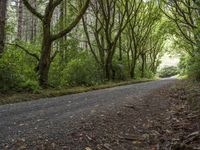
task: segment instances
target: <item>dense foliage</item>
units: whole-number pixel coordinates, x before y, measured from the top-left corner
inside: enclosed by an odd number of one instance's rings
[[[181,56],[180,68],[183,75],[187,75],[194,78],[198,80],[200,80],[200,71],[199,67],[200,61],[199,59],[200,53],[200,4],[198,0],[183,0],[179,1],[175,0],[167,1],[169,0],[161,0],[160,3],[160,7],[162,11],[166,16],[172,23],[171,29],[170,33],[174,36],[174,45],[175,49],[172,51],[178,52]]]
[[[152,78],[155,74],[161,59],[164,42],[167,35],[162,27],[163,21],[163,16],[156,2],[152,0],[147,2],[142,0],[106,0],[93,1],[87,0],[81,2],[72,0],[54,1],[20,0],[16,1],[9,0],[7,6],[6,38],[6,47],[4,48],[3,55],[0,60],[1,91],[11,90],[28,90],[36,91],[42,87],[56,87],[86,85],[88,86],[102,83],[111,80],[124,80],[140,78]]]
[[[153,78],[157,73],[157,69],[161,62],[160,59],[166,51],[180,54],[182,58],[180,63],[181,73],[200,78],[199,66],[200,62],[199,57],[200,53],[199,49],[199,10],[200,7],[198,2],[191,0],[176,1],[160,0],[100,0],[96,1],[86,0],[82,1],[70,0],[39,0],[5,0],[6,8],[1,10],[7,15],[7,20],[5,25],[5,15],[1,18],[3,23],[0,27],[6,34],[6,40],[2,33],[0,38],[4,41],[1,43],[0,55],[3,55],[0,59],[0,87],[1,91],[14,90],[21,90],[36,91],[41,88],[86,85],[93,85],[112,80],[123,80],[143,78]],[[165,68],[162,72],[162,77],[171,75],[176,72],[174,68]],[[173,41],[174,50],[169,50],[168,43],[169,40]],[[4,6],[1,4],[0,8]]]
[[[173,66],[168,67],[163,68],[159,71],[159,75],[161,78],[165,78],[174,76],[178,74],[178,68]]]

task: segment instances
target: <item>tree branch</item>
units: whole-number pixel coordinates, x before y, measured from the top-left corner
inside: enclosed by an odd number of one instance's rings
[[[52,41],[54,41],[64,36],[68,33],[78,24],[82,17],[85,13],[87,9],[89,6],[90,0],[87,0],[83,7],[76,18],[75,19],[67,28],[55,35],[52,35]]]
[[[28,1],[29,0],[23,0],[23,3],[30,12],[41,20],[43,20],[44,16],[38,12],[37,12],[35,8],[32,7]]]
[[[30,56],[31,56],[37,60],[38,62],[40,60],[37,54],[29,52],[26,48],[16,43],[17,44],[7,43],[5,44],[15,46],[19,48],[23,51]]]
[[[99,61],[97,56],[92,46],[91,42],[88,31],[86,23],[84,17],[82,17],[82,20],[85,33],[86,37],[87,38],[90,49],[94,57],[98,64],[99,63],[101,62]]]

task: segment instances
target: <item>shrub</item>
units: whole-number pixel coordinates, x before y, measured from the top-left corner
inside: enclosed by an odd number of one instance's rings
[[[9,64],[4,63],[6,62],[2,60],[4,59],[1,59],[0,64],[0,90],[1,92],[5,92],[11,89],[14,90],[16,90],[18,87],[20,82],[18,77],[15,71],[13,70],[15,69],[12,65],[8,63]]]
[[[30,86],[32,85],[31,84],[27,82],[36,82],[37,80],[37,75],[35,71],[34,72],[34,68],[36,65],[36,61],[31,57],[19,50],[14,47],[10,47],[5,50],[3,57],[1,57],[0,62],[0,90],[1,92],[14,91],[22,91],[26,90],[31,91],[32,88],[34,91],[34,88]]]
[[[98,67],[98,65],[94,62],[96,61],[89,56],[84,54],[76,59],[73,59],[70,61],[62,72],[62,79],[61,84],[64,85],[69,85],[73,86],[80,85],[87,85],[85,86],[97,84],[100,82],[101,82],[101,71]]]
[[[195,55],[194,57],[189,56],[185,56],[181,58],[181,60],[179,64],[179,67],[181,71],[181,75],[187,75],[192,78],[197,80],[200,81],[200,62],[199,55]]]
[[[29,80],[25,81],[25,82],[21,84],[21,88],[22,88],[27,91],[29,92],[38,93],[41,88],[40,87],[37,81]]]
[[[179,72],[178,73],[178,68],[174,66],[169,66],[171,67],[166,67],[160,70],[159,75],[159,77],[164,78],[174,76],[178,74]]]

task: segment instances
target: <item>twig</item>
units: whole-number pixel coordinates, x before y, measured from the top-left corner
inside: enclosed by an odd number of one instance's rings
[[[125,136],[121,137],[123,136],[119,136],[120,139],[122,139],[130,141],[136,140],[139,139],[133,136],[132,136],[128,135],[130,136],[126,135]]]
[[[135,106],[133,105],[125,105],[124,107],[130,108],[136,110]]]
[[[195,131],[197,132],[194,132],[187,136],[185,142],[184,140],[183,144],[187,144],[193,141],[199,137],[200,137],[200,132],[199,131]]]

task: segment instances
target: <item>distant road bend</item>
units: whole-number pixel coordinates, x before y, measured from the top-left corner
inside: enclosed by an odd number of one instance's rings
[[[63,96],[59,97],[51,98],[39,99],[41,100],[6,105],[0,106],[0,148],[1,150],[4,143],[9,144],[16,141],[20,139],[33,141],[40,137],[46,137],[50,138],[59,137],[71,131],[82,119],[93,115],[97,115],[101,112],[111,111],[127,103],[135,100],[134,97],[143,97],[160,88],[166,86],[175,82],[175,79],[164,79],[166,80],[161,80],[144,83],[129,85],[100,90],[77,94]]]

